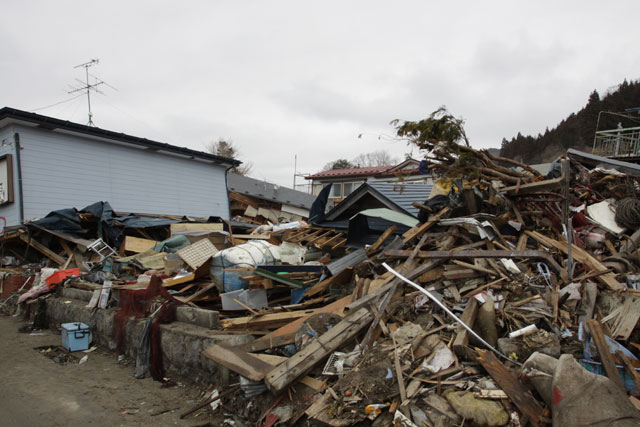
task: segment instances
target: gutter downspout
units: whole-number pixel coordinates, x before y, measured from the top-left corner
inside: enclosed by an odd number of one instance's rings
[[[18,180],[19,208],[19,218],[20,226],[24,221],[24,213],[23,194],[22,175],[20,150],[21,152],[20,141],[20,137],[18,132],[14,132],[14,140],[16,151],[16,157]]]
[[[228,174],[230,170],[234,168],[234,166],[233,165],[229,165],[225,170],[225,175],[224,173],[225,179],[225,190],[227,199],[228,215],[229,221],[233,220],[232,219],[231,202],[229,195],[228,182]]]

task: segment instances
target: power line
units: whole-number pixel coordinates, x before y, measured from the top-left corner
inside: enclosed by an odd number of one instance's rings
[[[82,96],[84,96],[84,94],[80,94],[71,98],[52,104],[47,106],[29,110],[31,112],[39,111],[42,110],[46,109],[65,103],[72,101]]]

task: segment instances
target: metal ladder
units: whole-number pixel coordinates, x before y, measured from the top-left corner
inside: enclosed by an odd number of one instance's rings
[[[100,261],[104,260],[105,258],[110,257],[116,254],[117,252],[100,238],[89,245],[87,248],[97,253],[101,257]]]

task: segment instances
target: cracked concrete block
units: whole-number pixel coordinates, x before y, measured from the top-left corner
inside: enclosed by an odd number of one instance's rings
[[[199,368],[200,364],[201,353],[203,349],[202,344],[202,340],[200,339],[189,337],[185,337],[185,361],[190,367]]]
[[[80,301],[84,301],[89,302],[92,296],[93,291],[85,290],[74,288],[62,288],[61,292],[62,298],[79,300]]]
[[[218,313],[203,309],[201,316],[206,314],[207,321],[203,322],[201,317],[198,323],[208,325],[204,327],[178,321],[167,324],[160,325],[163,359],[164,366],[168,376],[178,376],[187,377],[192,381],[211,385],[214,375],[220,374],[221,369],[215,363],[201,354],[204,349],[214,344],[220,344],[230,346],[245,344],[254,341],[253,336],[236,334],[230,335],[209,328],[213,325],[213,320],[218,321]],[[59,297],[47,299],[47,316],[49,320],[50,328],[59,330],[62,323],[80,321],[90,326],[93,334],[95,344],[114,350],[116,349],[114,316],[118,309],[114,308],[105,310],[85,308],[87,303],[74,298]],[[139,342],[144,325],[144,319],[130,319],[125,330],[125,342],[126,354],[130,357],[135,359]],[[222,373],[222,377],[228,377],[230,372]],[[65,304],[66,300],[71,303]]]
[[[219,313],[217,311],[185,306],[181,306],[177,308],[176,315],[176,320],[179,322],[186,323],[202,327],[208,329],[214,329],[218,330],[221,329],[219,317]]]

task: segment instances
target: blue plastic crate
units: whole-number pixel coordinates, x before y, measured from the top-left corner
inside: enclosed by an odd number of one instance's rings
[[[71,352],[79,351],[88,349],[91,342],[91,334],[89,326],[80,322],[74,322],[70,323],[61,324],[62,332],[61,330],[62,340],[62,346]]]

